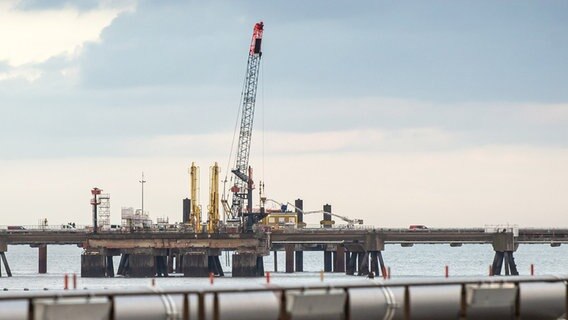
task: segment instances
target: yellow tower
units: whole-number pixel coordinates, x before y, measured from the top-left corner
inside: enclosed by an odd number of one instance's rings
[[[199,167],[195,166],[193,161],[190,170],[190,190],[191,206],[190,223],[196,233],[201,231],[201,208],[199,204]]]
[[[208,221],[207,228],[209,233],[213,233],[217,231],[219,224],[220,219],[219,216],[219,167],[216,161],[214,165],[210,169],[210,194],[208,210]]]

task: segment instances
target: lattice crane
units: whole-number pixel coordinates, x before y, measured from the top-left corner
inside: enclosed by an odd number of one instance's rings
[[[252,189],[254,188],[249,165],[249,161],[252,132],[256,98],[261,56],[262,56],[261,45],[264,25],[262,21],[255,24],[249,51],[245,81],[242,94],[242,102],[241,106],[242,110],[240,127],[238,145],[236,153],[236,164],[232,171],[236,176],[235,183],[231,190],[233,194],[232,200],[231,213],[233,217],[243,215],[244,203],[247,199],[246,213],[252,214]]]

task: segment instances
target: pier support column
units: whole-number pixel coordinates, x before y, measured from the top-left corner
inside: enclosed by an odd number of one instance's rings
[[[357,256],[358,256],[356,252],[351,252],[347,251],[346,254],[346,275],[354,275],[356,271],[356,266]]]
[[[278,257],[277,252],[278,251],[274,250],[274,271],[275,273],[278,272]]]
[[[513,251],[496,251],[492,265],[491,271],[492,275],[496,275],[497,276],[501,275],[501,272],[504,264],[505,267],[505,275],[519,275],[513,255]]]
[[[512,230],[503,229],[503,231],[494,234],[493,241],[493,246],[495,253],[494,259],[491,268],[491,275],[501,275],[502,268],[504,262],[505,268],[505,275],[519,275],[516,265],[514,260],[513,253],[517,249],[518,245],[515,241],[514,236]]]
[[[220,260],[218,255],[212,255],[208,256],[208,271],[216,276],[224,276],[224,274]]]
[[[295,210],[297,215],[297,224],[298,228],[304,228],[305,224],[303,221],[303,200],[301,199],[296,199],[294,204],[296,208]],[[303,272],[303,252],[304,251],[300,250],[295,252],[295,271],[298,272]]]
[[[175,273],[181,274],[182,272],[183,274],[183,255],[179,253],[178,253],[174,256],[176,256],[175,261]]]
[[[380,270],[383,277],[386,278],[390,275],[387,275],[387,269],[384,263],[383,257],[382,256],[382,252],[378,250],[377,255],[379,263]]]
[[[156,274],[156,261],[155,256],[146,254],[129,254],[129,271],[130,271],[129,275],[132,277],[154,277]]]
[[[174,269],[175,261],[174,259],[175,255],[174,253],[170,252],[167,257],[168,261],[168,270],[167,268],[168,273],[174,273]]]
[[[293,273],[294,271],[294,245],[292,244],[286,244],[285,249],[286,258],[285,260],[286,264],[286,268],[285,272],[288,273]]]
[[[332,253],[331,251],[327,251],[327,247],[325,252],[324,250],[324,272],[332,272]]]
[[[184,255],[183,262],[183,272],[185,277],[209,277],[209,261],[207,254],[203,253],[188,253]]]
[[[12,277],[12,275],[5,253],[7,250],[7,244],[4,242],[0,242],[0,259],[1,257],[0,266],[0,278],[2,275],[2,271],[1,273],[2,267],[2,263],[3,263],[6,273],[8,277]]]
[[[47,273],[47,245],[43,244],[38,246],[38,272],[39,274],[43,274]]]
[[[106,276],[109,277],[113,277],[115,276],[114,271],[114,267],[113,256],[106,256],[106,267],[105,265],[106,272]]]
[[[257,256],[256,263],[256,268],[257,276],[262,277],[264,277],[265,273],[264,268],[263,256]]]
[[[159,277],[167,277],[168,275],[168,264],[167,259],[168,261],[168,256],[155,256],[156,275]]]
[[[359,252],[358,255],[358,275],[361,276],[365,276],[369,274],[369,253],[367,252]]]
[[[98,254],[82,254],[81,257],[81,277],[106,277],[106,256]]]
[[[296,251],[295,254],[295,268],[296,272],[303,272],[303,251]]]
[[[232,277],[259,277],[264,276],[263,258],[255,253],[238,253],[232,255]]]
[[[122,254],[121,257],[119,264],[118,270],[117,271],[117,275],[126,276],[130,275],[129,274],[129,254]]]
[[[345,248],[342,246],[338,245],[337,249],[335,253],[334,265],[334,269],[333,272],[345,272]]]
[[[374,251],[370,252],[370,270],[375,276],[379,276],[380,274],[380,272],[378,260],[378,252]]]

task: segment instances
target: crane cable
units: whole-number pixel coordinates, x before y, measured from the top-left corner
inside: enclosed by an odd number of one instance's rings
[[[224,183],[223,197],[226,201],[225,193],[226,195],[226,184],[228,177],[229,171],[230,173],[232,155],[234,150],[235,139],[237,134],[238,125],[241,117],[240,118],[241,112],[242,102],[244,94],[244,90],[246,85],[246,74],[245,77],[243,81],[240,98],[237,110],[237,114],[235,122],[233,135],[231,145],[230,151],[227,163],[227,169],[225,173]],[[233,178],[231,175],[231,182]]]
[[[260,76],[261,78],[261,99],[262,121],[262,145],[261,150],[262,148],[262,181],[265,181],[265,114],[266,108],[265,110],[264,95],[264,77],[265,79],[264,72],[265,72],[264,67],[264,60],[261,60]]]

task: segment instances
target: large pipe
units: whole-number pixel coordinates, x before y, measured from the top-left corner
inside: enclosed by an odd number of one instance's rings
[[[287,286],[277,287],[275,291],[250,292],[264,288],[257,285],[238,289],[234,292],[221,292],[228,287],[218,288],[218,319],[279,319],[281,302],[280,290],[286,290],[286,308],[291,319],[342,318],[347,309],[351,319],[451,319],[462,317],[469,319],[514,319],[517,312],[522,319],[558,319],[565,314],[566,285],[563,278],[554,282],[554,277],[539,277],[538,282],[525,282],[528,278],[514,277],[492,282],[486,278],[468,279],[464,292],[459,281],[431,280],[405,282],[392,280],[385,283],[375,282],[375,287],[362,287],[362,284],[370,285],[374,282],[343,285],[334,285],[326,290],[315,286],[300,289]],[[183,319],[184,305],[184,295],[176,288],[165,289],[161,292],[155,288],[134,291],[96,291],[40,292],[10,293],[14,300],[6,301],[7,293],[0,295],[0,319],[28,319],[29,308],[26,299],[34,297],[34,310],[39,311],[45,306],[55,306],[51,314],[56,314],[57,307],[73,309],[74,314],[82,314],[92,306],[88,306],[88,301],[101,302],[107,301],[105,295],[115,296],[115,319]],[[189,293],[189,319],[213,319],[214,298],[212,293],[205,294],[201,312],[199,306],[199,299],[196,293]],[[150,289],[152,295],[140,296],[123,294],[148,294]],[[513,281],[520,281],[517,288]],[[249,304],[254,300],[254,308]],[[92,298],[79,297],[92,295]],[[57,300],[48,297],[58,296]]]

